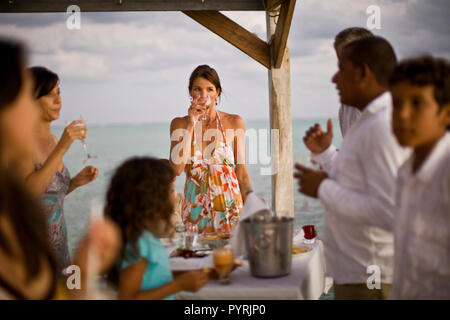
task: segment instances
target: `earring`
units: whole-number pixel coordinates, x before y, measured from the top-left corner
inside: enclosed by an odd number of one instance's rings
[[[215,102],[216,107],[218,104],[217,99]]]

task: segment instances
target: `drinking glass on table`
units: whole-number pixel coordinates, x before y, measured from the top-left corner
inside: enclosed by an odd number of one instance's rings
[[[180,249],[184,249],[187,247],[186,242],[186,228],[184,223],[182,222],[184,221],[179,220],[176,224],[175,230],[177,234],[178,241],[177,242],[177,247]]]
[[[196,224],[192,223],[188,223],[187,228],[187,237],[186,235],[187,240],[187,244],[188,248],[193,248],[197,246],[198,236],[198,227]]]
[[[304,243],[307,244],[314,244],[316,239],[317,233],[315,225],[306,225],[302,228],[304,232]]]
[[[87,158],[83,161],[83,164],[86,164],[86,162],[92,159],[96,159],[98,157],[90,154],[87,149],[87,145],[84,138],[80,140],[81,142]],[[84,122],[77,125],[75,126],[85,126],[84,120],[81,114],[78,120],[80,120]],[[83,129],[82,131],[84,131]],[[84,133],[85,135],[85,132]]]
[[[217,273],[219,277],[219,284],[228,284],[232,282],[229,278],[229,275],[233,269],[234,265],[234,255],[232,249],[228,247],[214,249],[213,254],[214,266]]]

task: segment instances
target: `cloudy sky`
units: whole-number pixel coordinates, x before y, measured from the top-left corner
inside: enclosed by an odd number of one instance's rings
[[[209,64],[219,72],[224,90],[222,110],[239,114],[245,119],[269,119],[267,69],[180,12],[137,12],[133,13],[81,13],[81,30],[69,30],[66,26],[67,15],[63,13],[9,14],[0,14],[0,35],[23,39],[31,50],[30,65],[44,65],[60,75],[63,101],[62,123],[82,115],[89,124],[167,122],[174,117],[185,115],[189,103],[187,85],[190,73],[198,64]],[[381,8],[381,29],[371,31],[390,40],[400,58],[427,52],[450,59],[450,0],[298,0],[295,10],[289,41],[291,56],[292,109],[293,117],[302,118],[336,116],[338,107],[338,98],[330,79],[336,70],[336,59],[332,46],[333,39],[336,33],[349,26],[360,26],[365,27],[369,16],[366,12],[367,6],[376,5]],[[266,40],[265,12],[223,12],[261,38]]]

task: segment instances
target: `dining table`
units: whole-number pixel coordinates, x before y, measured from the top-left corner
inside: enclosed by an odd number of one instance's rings
[[[176,299],[181,300],[312,300],[319,299],[323,293],[327,293],[332,285],[332,279],[326,276],[326,268],[325,264],[323,243],[318,239],[311,247],[310,251],[293,255],[291,269],[289,274],[284,276],[269,278],[261,278],[252,276],[250,262],[241,256],[242,265],[234,269],[229,276],[231,282],[228,284],[222,284],[212,278],[206,285],[196,292],[187,292],[183,291],[176,294]],[[211,254],[201,258],[195,258],[173,257],[170,259],[172,271],[201,269],[214,267],[213,258]],[[169,252],[173,252],[177,246],[165,246]]]

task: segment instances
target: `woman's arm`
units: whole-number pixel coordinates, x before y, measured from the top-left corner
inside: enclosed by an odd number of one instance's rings
[[[119,281],[119,298],[127,300],[159,300],[176,293],[180,291],[198,291],[207,281],[207,276],[202,270],[191,271],[176,275],[175,280],[156,288],[144,291],[140,290],[142,279],[147,267],[148,263],[146,259],[142,258],[139,262],[124,269],[121,273]]]
[[[35,171],[34,166],[33,159],[27,158],[17,164],[18,173],[24,177],[27,185],[33,194],[37,196],[41,196],[46,190],[59,166],[62,161],[65,151],[57,145],[39,170]]]
[[[170,149],[170,157],[169,161],[177,176],[181,175],[190,156],[191,152],[191,144],[193,132],[195,129],[195,125],[200,117],[204,112],[198,103],[200,97],[196,97],[192,102],[188,110],[188,115],[183,118],[176,118],[172,120],[170,127],[171,146]]]
[[[46,160],[43,165],[39,170],[35,171],[34,166],[33,159],[24,159],[23,162],[17,164],[18,173],[24,177],[29,188],[36,196],[41,196],[47,188],[62,161],[65,154],[68,150],[75,139],[80,139],[85,137],[85,130],[88,129],[84,126],[75,126],[83,121],[75,121],[66,127],[59,142],[55,139],[57,144]]]
[[[253,191],[249,173],[246,166],[245,143],[245,127],[243,119],[240,116],[236,115],[233,120],[233,127],[235,131],[234,136],[234,152],[235,158],[236,168],[235,172],[238,180],[242,198],[244,203],[248,194]]]

